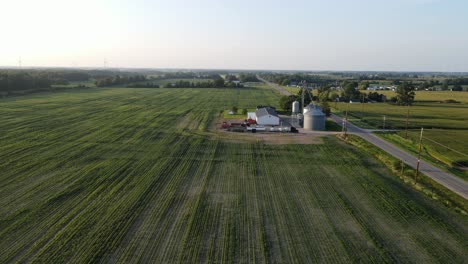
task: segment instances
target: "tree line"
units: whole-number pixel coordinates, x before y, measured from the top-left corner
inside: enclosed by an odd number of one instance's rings
[[[317,96],[313,96],[311,91],[302,87],[296,95],[282,96],[279,103],[282,109],[288,111],[292,111],[292,103],[297,100],[301,106],[302,100],[302,93],[304,93],[304,107],[313,101],[321,107],[323,112],[329,117],[331,110],[328,102],[336,101],[340,98],[345,102],[356,99],[363,103],[371,101],[383,102],[385,97],[384,95],[376,92],[367,93],[361,93],[356,82],[345,82],[340,95],[337,90],[332,90],[330,86],[319,87]],[[402,82],[396,89],[397,96],[391,100],[393,102],[399,105],[404,105],[409,106],[414,102],[415,94],[415,85],[411,82]]]
[[[120,85],[133,83],[138,82],[146,81],[147,79],[145,75],[124,76],[117,75],[113,77],[108,77],[99,79],[95,81],[95,85],[98,87],[104,87]]]
[[[151,76],[150,78],[155,80],[176,79],[214,79],[221,78],[220,74],[214,73],[209,73],[211,72],[206,73],[186,72],[166,72],[168,73],[163,73],[155,76]]]
[[[33,73],[25,72],[16,71],[12,72],[0,72],[0,91],[5,92],[17,91],[32,90],[42,89],[46,88],[50,88],[55,82],[46,75],[38,73]]]
[[[246,82],[260,82],[260,81],[256,76],[255,74],[247,73],[241,73],[239,76],[239,81],[240,81],[245,83]]]
[[[217,78],[212,81],[190,82],[192,81],[179,80],[173,83],[166,83],[163,88],[213,88],[232,87],[244,87],[240,84],[233,83],[231,82],[225,83],[225,81],[221,78]]]
[[[298,74],[288,74],[276,73],[274,74],[268,74],[262,75],[262,79],[263,78],[269,81],[282,85],[290,85],[291,83],[295,83],[297,84],[301,82],[301,81],[305,81],[307,83],[313,83],[319,85],[328,85],[333,84],[336,80],[332,78],[325,76],[320,75]]]
[[[412,82],[417,90],[432,90],[439,89],[443,90],[462,91],[464,90],[463,85],[468,86],[468,77],[461,75],[445,73],[404,73],[382,72],[324,72],[322,73],[266,73],[262,74],[262,77],[272,82],[283,85],[299,84],[301,81],[305,81],[308,85],[312,84],[320,86],[332,85],[345,82],[353,82],[357,83],[356,86],[359,86],[359,90],[364,90],[372,83],[382,81],[397,86],[404,82]]]

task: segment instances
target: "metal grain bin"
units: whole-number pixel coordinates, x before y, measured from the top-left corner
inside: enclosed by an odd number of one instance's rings
[[[308,113],[307,112],[312,110],[316,108],[315,107],[313,104],[311,104],[307,105],[305,108],[304,106],[303,113],[304,114]]]
[[[314,131],[324,131],[325,129],[325,125],[326,117],[324,113],[318,109],[314,108],[314,109],[307,111],[304,115],[304,128],[305,130]]]

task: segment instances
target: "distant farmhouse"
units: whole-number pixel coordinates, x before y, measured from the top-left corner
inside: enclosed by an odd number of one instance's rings
[[[394,86],[386,86],[376,85],[372,85],[368,87],[367,90],[373,90],[371,91],[382,90],[390,90],[395,91],[397,87],[393,85]]]

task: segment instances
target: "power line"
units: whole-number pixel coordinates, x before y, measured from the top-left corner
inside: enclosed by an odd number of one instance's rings
[[[426,137],[424,137],[424,139],[432,142],[443,147],[456,153],[459,154],[464,155],[462,156],[468,157],[468,155],[453,149],[433,140]]]
[[[416,169],[415,178],[415,185],[417,182],[418,175],[419,173],[419,169],[421,157],[422,142],[423,138],[423,128],[421,128],[419,143],[418,157]]]

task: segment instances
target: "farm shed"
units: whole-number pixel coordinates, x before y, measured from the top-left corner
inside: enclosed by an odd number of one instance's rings
[[[265,108],[260,108],[256,110],[255,114],[256,116],[256,120],[257,124],[262,125],[278,125],[280,124],[280,120],[278,115],[274,109],[269,107],[263,107]]]
[[[254,112],[248,112],[247,115],[247,119],[249,119],[256,120],[257,116],[256,118],[256,113]]]

